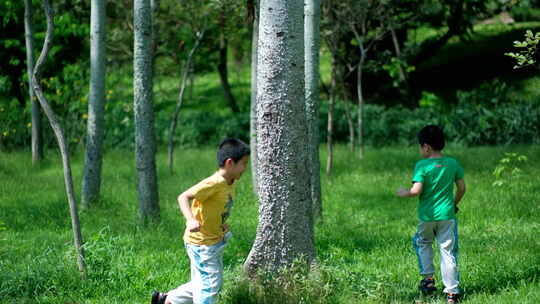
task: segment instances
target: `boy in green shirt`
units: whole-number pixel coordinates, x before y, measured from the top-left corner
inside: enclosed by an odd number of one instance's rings
[[[420,273],[424,278],[420,281],[419,289],[426,294],[436,291],[434,274],[432,242],[435,238],[440,247],[442,280],[445,287],[444,291],[447,295],[447,303],[456,303],[460,300],[459,275],[457,263],[458,247],[457,222],[455,214],[458,210],[457,206],[465,192],[464,171],[456,159],[442,155],[442,151],[445,145],[444,133],[438,126],[428,125],[417,134],[420,146],[420,154],[425,158],[416,163],[412,179],[413,186],[409,189],[400,188],[396,194],[401,197],[412,197],[419,196],[418,214],[419,222],[416,233],[413,239],[413,243],[418,259]],[[453,188],[454,183],[458,187],[454,197]]]

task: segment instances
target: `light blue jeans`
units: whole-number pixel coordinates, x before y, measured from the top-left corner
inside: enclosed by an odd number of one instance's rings
[[[217,296],[223,284],[223,251],[227,241],[231,237],[230,232],[228,232],[224,240],[214,245],[209,246],[201,245],[184,244],[190,260],[191,268],[191,278],[190,282],[184,284],[172,290],[167,293],[167,300],[174,304],[211,304],[216,302]]]
[[[420,270],[420,274],[424,276],[431,276],[436,272],[433,264],[433,251],[432,244],[434,239],[436,239],[440,249],[441,259],[440,257],[442,281],[445,287],[444,293],[461,293],[458,287],[459,283],[458,256],[458,243],[457,220],[442,221],[424,222],[420,221],[418,225],[416,234],[413,238],[413,244],[418,258],[418,262]]]

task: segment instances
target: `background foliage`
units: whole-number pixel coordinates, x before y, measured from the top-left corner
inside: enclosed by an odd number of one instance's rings
[[[540,27],[536,14],[538,2],[534,0],[512,2],[462,0],[461,11],[455,11],[454,2],[445,0],[415,1],[385,1],[394,14],[394,26],[403,55],[397,58],[389,34],[376,47],[366,66],[366,144],[381,146],[408,143],[419,126],[428,123],[443,123],[451,141],[467,145],[489,145],[538,142],[540,79],[533,69],[511,70],[512,60],[502,54],[511,50],[513,38],[522,37],[526,29]],[[158,143],[164,143],[168,135],[168,124],[178,95],[180,69],[189,49],[194,42],[195,32],[206,28],[207,33],[195,60],[193,75],[188,84],[185,106],[180,115],[180,123],[174,142],[184,147],[210,144],[225,136],[235,136],[246,139],[249,128],[249,70],[251,37],[250,10],[240,0],[190,1],[162,0],[156,19],[157,36],[154,99]],[[47,95],[65,127],[72,149],[82,148],[87,113],[89,70],[89,2],[76,0],[60,0],[54,2],[56,13],[54,47],[47,62],[43,83]],[[30,147],[30,104],[27,93],[23,16],[24,10],[23,2],[7,0],[0,3],[0,56],[9,59],[0,61],[0,149],[18,149]],[[132,1],[107,1],[107,56],[106,147],[131,147],[133,143],[132,68]],[[337,104],[338,117],[344,117],[345,104],[354,102],[354,66],[357,54],[350,32],[338,24],[332,28],[323,15],[323,33],[337,35],[341,49],[339,66],[341,102]],[[240,109],[240,113],[232,113],[226,106],[216,69],[220,33],[225,30],[229,41],[229,80]],[[323,46],[321,67],[322,83],[321,140],[325,140],[330,61],[327,48]],[[40,48],[44,34],[44,20],[40,1],[34,0],[35,46]],[[348,133],[346,120],[336,120],[336,140],[346,142]],[[409,77],[406,84],[397,79],[399,66],[405,67]],[[54,145],[51,129],[45,126],[45,144]],[[508,13],[517,23],[504,24],[501,13]],[[489,54],[499,54],[488,63],[479,60]],[[460,73],[460,77],[449,77],[446,73]],[[422,61],[415,59],[422,54]]]

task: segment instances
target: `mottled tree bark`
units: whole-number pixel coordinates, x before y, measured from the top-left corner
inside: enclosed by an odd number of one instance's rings
[[[31,139],[32,163],[36,164],[42,160],[44,156],[43,149],[43,143],[41,121],[41,115],[39,101],[35,99],[32,80],[34,61],[34,39],[33,20],[32,22],[33,15],[32,0],[25,0],[25,37],[27,61],[28,82],[29,88],[29,96],[31,104],[31,115],[32,119],[31,128]]]
[[[256,110],[257,106],[257,62],[259,27],[259,4],[257,1],[253,0],[253,27],[252,38],[251,61],[251,94],[250,117],[250,144],[251,156],[250,160],[251,164],[252,180],[253,189],[256,195],[258,195],[258,182],[257,159],[257,114]]]
[[[313,218],[309,169],[307,129],[305,108],[304,83],[304,44],[303,1],[263,0],[260,6],[260,29],[258,49],[257,106],[257,150],[259,181],[259,222],[255,241],[244,266],[247,273],[253,276],[260,270],[273,271],[290,265],[294,260],[301,259],[308,263],[312,262],[315,256],[313,226]]]
[[[139,206],[139,215],[141,223],[145,224],[151,221],[155,222],[159,220],[159,202],[155,160],[156,148],[156,143],[154,127],[153,96],[153,84],[152,65],[153,59],[152,44],[152,14],[150,0],[134,0],[134,84],[135,140],[135,151],[137,174],[137,190]]]
[[[321,194],[319,144],[320,140],[319,123],[319,106],[320,102],[319,91],[319,82],[320,78],[319,67],[320,35],[320,0],[305,0],[304,13],[305,18],[304,22],[305,26],[305,87],[306,109],[308,129],[308,134],[309,148],[308,153],[310,165],[308,167],[311,171],[311,192],[313,207],[313,213],[315,218],[322,217],[322,205]]]
[[[54,29],[53,16],[53,10],[49,0],[44,0],[43,3],[47,21],[47,26],[46,35],[43,47],[34,69],[32,77],[33,88],[41,106],[49,120],[51,126],[57,139],[61,154],[63,167],[66,192],[70,209],[71,220],[74,237],[74,244],[76,249],[78,266],[82,277],[86,278],[86,269],[82,236],[78,217],[77,204],[74,193],[69,153],[63,129],[59,123],[56,115],[50,106],[44,94],[40,84],[41,73],[41,69],[47,57],[52,44],[52,37]]]
[[[89,208],[93,202],[99,199],[100,193],[102,161],[102,146],[104,134],[104,116],[105,94],[106,61],[105,46],[106,31],[105,24],[105,0],[91,0],[90,52],[90,70],[91,74],[89,95],[86,146],[85,162],[82,186],[82,208]]]

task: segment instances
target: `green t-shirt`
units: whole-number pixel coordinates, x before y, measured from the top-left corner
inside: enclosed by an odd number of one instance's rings
[[[454,219],[455,217],[453,186],[456,180],[464,178],[464,170],[455,158],[448,157],[430,158],[421,160],[416,163],[412,179],[413,182],[418,182],[423,183],[422,192],[419,198],[418,214],[420,221],[440,221]]]

